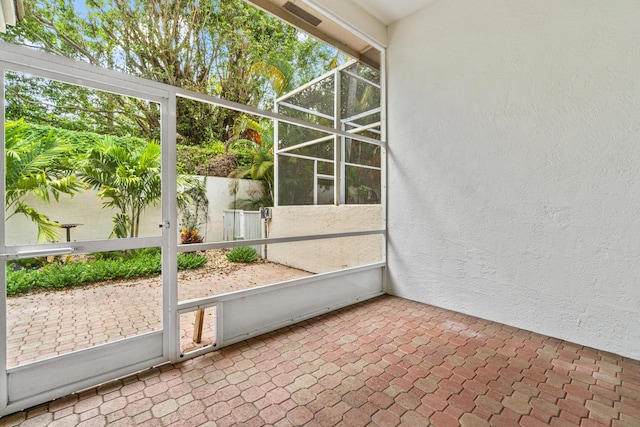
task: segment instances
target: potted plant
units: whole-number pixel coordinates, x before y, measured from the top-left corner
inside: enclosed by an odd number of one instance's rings
[[[184,199],[181,204],[182,219],[181,224],[182,229],[180,235],[180,240],[182,244],[187,244],[202,243],[205,236],[199,233],[198,228],[203,225],[206,225],[208,217],[208,199],[206,195],[206,176],[204,182],[197,180],[186,188],[183,193]]]

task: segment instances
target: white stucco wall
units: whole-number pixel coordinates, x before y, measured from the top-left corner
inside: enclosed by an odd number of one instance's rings
[[[49,204],[33,198],[28,199],[28,205],[47,215],[51,219],[62,224],[69,223],[83,224],[71,230],[71,241],[103,240],[108,238],[113,228],[112,217],[115,213],[110,209],[104,208],[94,189],[76,193],[73,197],[61,194],[59,203],[52,200]],[[236,181],[228,178],[212,177],[207,177],[207,195],[209,202],[209,219],[205,230],[199,230],[201,234],[206,234],[206,242],[223,241],[223,210],[229,208],[234,198],[230,193],[229,186]],[[17,214],[9,219],[6,223],[5,231],[7,245],[30,244],[37,244],[37,228],[25,215]],[[162,233],[158,226],[162,221],[161,209],[160,204],[147,208],[141,221],[139,237],[158,236]],[[262,190],[260,182],[251,180],[241,179],[236,199],[251,198],[260,194]],[[66,239],[65,230],[61,230],[61,242]],[[178,227],[175,232],[179,235],[180,231]],[[182,223],[178,220],[178,226]]]
[[[214,242],[223,241],[223,210],[231,208],[234,198],[229,191],[230,185],[234,185],[235,180],[227,178],[217,177],[207,177],[207,195],[209,202],[209,218],[206,230],[206,242]],[[262,193],[262,185],[260,181],[245,179],[241,179],[239,182],[238,192],[236,196],[236,200],[259,198]]]
[[[640,2],[633,0],[602,1],[500,0],[440,0],[390,27],[388,57],[389,161],[388,212],[390,293],[640,359],[640,91]]]
[[[316,240],[291,243],[271,244],[267,246],[267,258],[271,261],[297,268],[314,273],[321,273],[374,263],[382,261],[383,237],[378,235]],[[315,206],[280,206],[272,209],[272,218],[269,224],[269,237],[273,238],[361,231],[378,230],[382,229],[382,211],[380,205],[319,205]]]

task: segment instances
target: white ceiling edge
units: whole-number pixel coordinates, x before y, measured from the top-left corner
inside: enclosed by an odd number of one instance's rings
[[[435,0],[342,0],[346,2],[354,2],[364,10],[382,23],[387,26],[392,24],[410,15],[426,6]]]
[[[387,47],[387,26],[375,17],[351,0],[302,0],[311,7],[347,29],[377,49],[383,49]]]

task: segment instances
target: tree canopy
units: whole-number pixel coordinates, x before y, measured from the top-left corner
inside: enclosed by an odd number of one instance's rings
[[[335,55],[335,50],[240,0],[214,0],[203,2],[192,0],[87,0],[83,8],[73,7],[79,3],[72,0],[24,0],[26,18],[1,37],[10,42],[34,47],[96,65],[253,106],[269,107],[271,92],[266,82],[250,70],[255,63],[287,63],[294,71],[293,81],[301,84],[320,74]],[[159,127],[159,109],[152,103],[17,74],[9,73],[6,77],[7,94],[12,100],[7,106],[7,118],[14,120],[26,116],[30,122],[95,132],[156,138]],[[213,139],[228,141],[238,116],[237,112],[187,100],[178,102],[178,134],[181,144],[198,145]],[[77,113],[71,117],[69,110]]]

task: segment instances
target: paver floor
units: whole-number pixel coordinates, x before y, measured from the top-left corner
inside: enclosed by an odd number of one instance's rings
[[[160,329],[162,325],[162,282],[160,277],[154,277],[31,294],[7,298],[7,350],[8,366],[13,367],[35,361]],[[310,275],[311,273],[273,263],[255,263],[224,273],[204,269],[179,272],[178,281],[179,298],[183,300],[206,297]],[[194,315],[183,316],[182,335],[183,349],[193,349],[193,329]],[[212,329],[212,313],[208,312],[205,318],[205,327]],[[204,340],[202,345],[208,344],[211,340]]]
[[[495,323],[391,296],[384,296],[349,307],[174,365],[168,364],[0,419],[1,426],[195,426],[199,425],[218,426],[236,425],[317,426],[460,426],[640,426],[640,362],[619,356]]]

